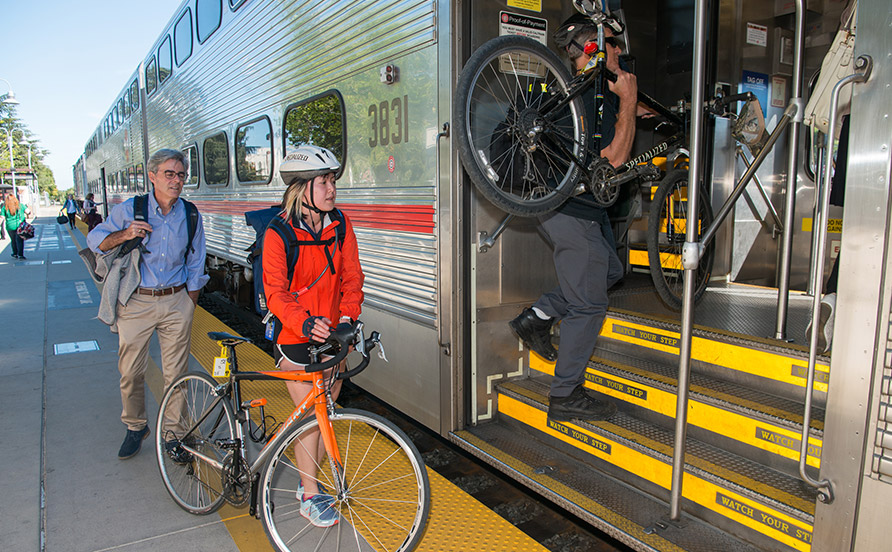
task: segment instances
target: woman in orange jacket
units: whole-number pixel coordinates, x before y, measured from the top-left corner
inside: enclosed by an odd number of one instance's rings
[[[273,352],[280,370],[303,370],[309,362],[309,342],[324,342],[335,324],[350,323],[359,317],[363,300],[362,286],[364,278],[359,261],[357,243],[350,221],[335,208],[336,190],[335,180],[340,164],[328,149],[305,144],[287,156],[280,168],[280,174],[287,185],[282,204],[283,208],[275,224],[293,232],[300,244],[289,244],[271,225],[264,234],[262,268],[262,277],[268,308],[282,325]],[[296,462],[302,476],[297,498],[301,499],[301,514],[317,526],[328,527],[338,523],[338,514],[332,507],[334,500],[315,478],[325,451],[318,430],[295,443]],[[313,383],[294,381],[285,383],[295,404],[300,404],[313,389]],[[300,247],[290,280],[289,247]],[[337,398],[342,383],[336,381],[331,390],[333,398]]]

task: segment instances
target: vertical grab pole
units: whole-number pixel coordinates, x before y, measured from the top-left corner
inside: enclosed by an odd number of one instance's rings
[[[804,47],[805,9],[805,0],[796,0],[796,4],[793,69],[790,104],[797,106],[791,121],[788,150],[786,192],[784,218],[784,230],[782,236],[780,265],[778,269],[778,296],[776,314],[776,331],[775,338],[782,340],[786,338],[786,322],[789,298],[790,265],[792,249],[792,237],[794,228],[795,200],[798,176],[799,138],[804,106],[801,95],[803,76],[802,66]]]
[[[703,151],[702,142],[704,110],[706,19],[707,0],[696,0],[694,37],[690,150],[691,154],[688,187],[688,215],[686,225],[686,241],[683,248],[682,261],[684,268],[684,287],[680,343],[675,432],[670,499],[670,520],[678,521],[681,514],[680,504],[684,471],[688,396],[693,318],[693,300],[697,268],[702,250],[701,244],[697,243],[699,227],[697,223],[701,162]]]

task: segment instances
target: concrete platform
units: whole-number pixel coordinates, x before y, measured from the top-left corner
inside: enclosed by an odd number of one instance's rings
[[[14,551],[212,551],[216,552],[271,550],[260,522],[247,514],[247,509],[227,506],[208,516],[192,516],[175,505],[161,483],[150,438],[144,441],[141,453],[121,462],[116,455],[126,430],[121,422],[117,362],[117,336],[96,318],[100,294],[76,252],[86,244],[82,222],[73,231],[56,223],[57,208],[43,208],[34,222],[37,234],[25,244],[26,261],[12,260],[10,240],[0,241],[0,300],[3,345],[0,355],[0,444],[0,487],[5,495],[0,503],[0,549]],[[544,550],[541,546],[431,470],[432,508],[428,529],[418,550]],[[161,391],[157,341],[152,342],[147,407],[152,428]],[[190,369],[202,370],[202,365],[193,355]]]

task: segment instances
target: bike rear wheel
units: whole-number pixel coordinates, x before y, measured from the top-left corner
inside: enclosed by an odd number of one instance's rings
[[[682,266],[682,251],[686,236],[687,221],[691,218],[687,202],[688,170],[675,169],[668,172],[659,184],[652,201],[648,219],[648,232],[647,236],[648,256],[651,274],[657,292],[666,305],[676,311],[681,309],[684,286],[684,270]],[[708,244],[696,270],[694,301],[699,301],[706,289],[711,273],[714,257],[714,242]],[[708,194],[701,189],[698,200],[698,237],[704,233],[713,220],[713,214]]]
[[[534,40],[517,36],[503,36],[484,43],[469,59],[458,80],[453,120],[461,159],[466,171],[480,193],[500,209],[519,216],[535,216],[553,210],[574,193],[579,177],[578,163],[586,163],[585,117],[582,100],[578,96],[559,109],[543,109],[544,103],[567,98],[571,76],[558,56]]]
[[[315,417],[302,421],[277,444],[260,480],[260,510],[264,527],[275,548],[280,551],[315,550],[321,549],[350,550],[408,551],[414,549],[423,534],[430,507],[430,486],[426,469],[416,448],[402,431],[385,419],[367,412],[343,408],[330,416],[343,466],[324,461],[317,466],[316,479],[334,498],[332,507],[339,513],[339,523],[323,529],[315,526],[301,514],[301,502],[296,494],[302,478],[312,477],[299,471],[294,458],[294,446],[302,447],[301,438],[319,429]]]
[[[219,384],[211,377],[202,373],[188,373],[175,380],[164,394],[160,405],[155,435],[156,457],[163,482],[174,501],[183,509],[194,514],[206,514],[216,511],[224,501],[220,464],[229,452],[215,445],[217,440],[230,440],[235,438],[235,421],[230,404],[225,397],[219,397],[213,392]]]

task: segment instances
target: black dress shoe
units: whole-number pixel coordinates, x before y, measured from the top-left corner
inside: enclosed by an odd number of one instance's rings
[[[551,397],[547,418],[558,421],[571,421],[575,419],[590,421],[600,421],[609,419],[616,413],[617,407],[613,402],[595,399],[589,395],[582,385],[578,385],[568,397]]]
[[[120,459],[127,459],[133,457],[140,451],[142,442],[149,434],[149,430],[147,426],[138,431],[128,430],[124,440],[119,450],[118,457]]]
[[[543,358],[550,361],[555,361],[557,357],[557,351],[553,346],[551,340],[550,330],[553,323],[553,319],[544,320],[538,317],[532,308],[526,308],[519,316],[509,322],[509,325],[512,330],[524,343],[529,348]]]

